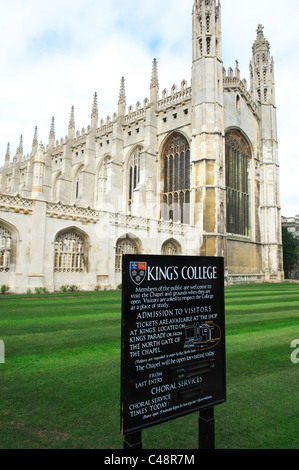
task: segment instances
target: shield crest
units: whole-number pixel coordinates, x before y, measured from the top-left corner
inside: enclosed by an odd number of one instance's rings
[[[130,275],[131,279],[136,285],[140,285],[145,279],[146,277],[147,267],[147,263],[145,262],[130,262]]]

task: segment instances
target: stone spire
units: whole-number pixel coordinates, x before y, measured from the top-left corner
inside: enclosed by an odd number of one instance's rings
[[[74,135],[75,129],[75,117],[74,106],[72,106],[71,111],[69,123],[68,130],[68,134],[71,139]]]
[[[38,130],[37,126],[35,126],[34,137],[33,136],[32,149],[32,154],[35,154],[37,150],[38,144]]]
[[[98,119],[98,97],[96,92],[95,91],[94,96],[92,108],[91,119],[91,123],[92,127],[96,128],[97,127]]]
[[[52,117],[51,122],[51,124],[49,136],[49,147],[52,148],[54,147],[55,143],[55,121],[54,117]]]
[[[152,67],[152,71],[151,82],[150,87],[153,88],[159,88],[158,71],[157,63],[157,59],[155,57],[153,60]]]
[[[97,94],[95,91],[94,96],[92,110],[91,118],[98,118],[98,99]]]
[[[20,139],[19,146],[18,146],[16,154],[16,158],[17,160],[21,160],[23,155],[23,137],[21,134]]]
[[[71,113],[69,123],[69,130],[70,128],[75,129],[75,121],[74,106],[72,106],[71,111]]]
[[[9,144],[8,142],[7,147],[5,158],[5,166],[8,167],[10,163],[10,142]]]
[[[50,130],[49,139],[54,140],[55,140],[55,119],[56,118],[52,117]]]
[[[126,106],[126,102],[125,85],[125,79],[123,76],[121,79],[120,94],[119,93],[118,107],[118,114],[123,116],[124,115],[125,115]]]
[[[158,100],[159,88],[158,69],[157,63],[157,59],[155,57],[153,60],[152,67],[152,71],[150,87],[150,98],[151,102],[154,102]]]

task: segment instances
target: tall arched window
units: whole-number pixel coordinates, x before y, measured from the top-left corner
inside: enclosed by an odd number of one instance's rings
[[[226,181],[227,203],[227,232],[229,233],[249,236],[249,183],[248,172],[251,155],[249,144],[240,132],[236,130],[232,130],[227,133],[225,138],[226,164]]]
[[[9,272],[11,268],[12,254],[12,237],[11,232],[4,227],[0,225],[0,272]]]
[[[68,273],[69,272],[83,272],[86,267],[85,256],[85,247],[83,238],[75,231],[70,230],[59,234],[58,235],[55,241],[54,272]]]
[[[121,272],[122,268],[122,255],[125,254],[138,254],[139,250],[138,249],[138,244],[135,240],[128,236],[118,239],[118,240],[116,244],[115,267],[115,272],[117,273]]]
[[[141,147],[138,147],[133,153],[129,159],[128,170],[129,179],[128,184],[128,209],[130,213],[132,207],[134,196],[134,191],[139,183],[140,181],[140,159]]]
[[[162,156],[163,199],[162,202],[162,217],[166,220],[172,220],[175,222],[190,223],[190,148],[186,139],[180,133],[175,133],[170,137],[165,146]]]

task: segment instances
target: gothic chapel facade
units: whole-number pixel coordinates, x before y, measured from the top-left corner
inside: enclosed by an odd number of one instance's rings
[[[241,79],[237,61],[235,68],[224,69],[222,61],[221,28],[221,9],[219,0],[194,0],[192,26],[193,30],[192,87],[184,79],[179,86],[173,85],[170,91],[159,89],[157,60],[153,60],[149,99],[127,108],[124,81],[122,77],[117,113],[99,122],[97,96],[94,95],[90,125],[80,132],[75,130],[75,114],[72,106],[67,136],[56,141],[53,117],[47,147],[37,141],[37,128],[35,132],[31,154],[24,157],[22,137],[15,156],[11,160],[8,146],[4,167],[0,171],[0,284],[8,284],[13,292],[25,292],[36,287],[45,287],[50,291],[59,290],[62,285],[74,284],[83,289],[116,287],[121,281],[122,253],[224,256],[228,282],[268,281],[277,282],[283,279],[279,187],[279,171],[275,97],[274,66],[269,44],[260,25],[253,45],[249,85]]]

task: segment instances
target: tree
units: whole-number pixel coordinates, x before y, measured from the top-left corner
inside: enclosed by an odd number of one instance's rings
[[[298,265],[299,261],[299,242],[298,238],[288,231],[287,227],[283,226],[282,229],[283,254],[283,260],[284,270],[287,278],[290,273],[290,271]]]

